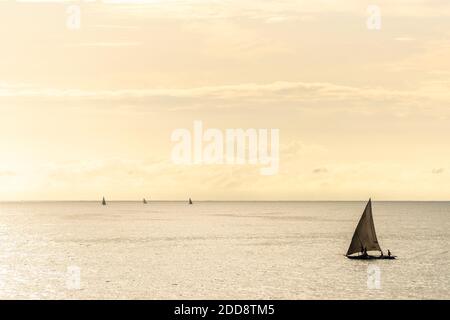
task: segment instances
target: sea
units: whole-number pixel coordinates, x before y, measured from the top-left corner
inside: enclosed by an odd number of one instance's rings
[[[347,259],[345,255],[356,226],[365,206],[365,202],[222,202],[194,201],[194,205],[188,205],[187,201],[149,201],[147,205],[140,202],[109,202],[105,207],[98,202],[0,202],[0,299],[450,299],[450,202],[373,202],[373,215],[379,242],[385,253],[389,249],[398,259],[364,261]]]

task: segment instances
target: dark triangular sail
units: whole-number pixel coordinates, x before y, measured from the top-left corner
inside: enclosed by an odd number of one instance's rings
[[[105,199],[103,196],[102,205],[106,205],[107,204]]]
[[[354,234],[349,248],[346,255],[349,255],[364,251],[364,249],[368,251],[381,251],[377,238],[372,214],[372,205],[370,199],[367,205],[357,226]]]

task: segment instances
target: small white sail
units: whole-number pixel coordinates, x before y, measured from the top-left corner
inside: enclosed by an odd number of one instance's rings
[[[370,199],[359,222],[357,226],[347,253],[347,256],[356,253],[364,251],[364,249],[368,251],[381,251],[377,238],[372,214],[372,206]]]

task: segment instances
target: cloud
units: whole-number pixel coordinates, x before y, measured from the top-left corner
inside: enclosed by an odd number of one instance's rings
[[[281,16],[273,16],[275,17],[271,17],[267,18],[265,22],[270,24],[273,23],[279,23],[284,22],[290,20],[290,18],[289,17]]]
[[[86,161],[56,162],[39,167],[39,180],[37,184],[50,193],[59,193],[74,194],[79,198],[92,199],[96,196],[107,195],[109,199],[122,197],[130,199],[144,195],[150,195],[155,199],[182,199],[188,197],[186,191],[196,195],[201,194],[206,195],[212,190],[221,193],[226,197],[228,190],[246,189],[249,181],[261,181],[265,178],[259,174],[259,166],[244,165],[228,165],[224,166],[212,165],[175,165],[168,159],[150,159],[144,160],[111,158],[93,161]],[[203,181],[199,185],[198,181]]]
[[[0,171],[0,177],[9,177],[16,176],[16,173],[12,171],[7,170],[5,171]]]
[[[172,109],[194,109],[222,107],[262,107],[266,106],[275,107],[310,107],[365,107],[373,105],[380,107],[398,106],[409,108],[424,106],[431,103],[441,104],[450,102],[450,98],[447,91],[448,87],[441,82],[431,83],[425,83],[422,87],[415,90],[398,90],[382,88],[355,87],[329,83],[311,82],[279,82],[265,84],[248,83],[231,85],[208,86],[185,88],[118,89],[114,90],[96,90],[37,88],[21,86],[0,85],[0,100],[5,99],[11,101],[30,103],[34,105],[39,101],[73,103],[80,105],[90,103],[99,106],[103,104],[109,107],[117,106],[140,107],[150,108],[155,106]]]
[[[95,25],[91,26],[94,28],[103,29],[117,29],[134,30],[138,30],[142,28],[140,26],[130,25],[125,25],[107,24],[97,24],[99,25]]]
[[[404,42],[408,42],[416,40],[415,39],[411,37],[397,37],[393,40]]]
[[[142,17],[166,18],[184,20],[219,19],[248,19],[265,21],[275,16],[298,18],[306,14],[344,14],[360,16],[366,16],[366,7],[357,0],[336,1],[324,0],[301,0],[283,1],[273,0],[269,1],[247,0],[220,0],[216,1],[202,0],[168,1],[146,0],[108,0],[109,5],[105,5],[103,9],[112,11],[118,14],[125,14]],[[436,17],[449,16],[450,8],[449,2],[445,0],[434,0],[431,4],[429,0],[397,0],[394,6],[390,0],[378,0],[376,4],[381,8],[383,17]]]
[[[313,173],[317,174],[326,173],[328,172],[328,169],[326,168],[317,168],[313,170]]]
[[[67,47],[109,47],[107,48],[116,47],[131,47],[140,46],[144,43],[140,42],[91,42],[89,43],[69,43],[64,45]]]
[[[440,174],[444,173],[445,169],[443,168],[436,168],[432,170],[432,173],[435,174]]]

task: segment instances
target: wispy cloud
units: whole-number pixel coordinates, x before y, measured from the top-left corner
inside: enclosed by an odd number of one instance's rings
[[[138,30],[142,28],[140,26],[130,25],[124,25],[106,24],[97,24],[99,25],[95,25],[91,26],[94,28],[105,29],[117,29],[134,30]]]
[[[407,42],[414,41],[415,39],[411,37],[403,36],[405,37],[396,37],[394,40],[402,42]]]
[[[365,9],[358,0],[333,1],[325,0],[317,0],[313,1],[303,0],[282,1],[234,0],[213,1],[203,0],[182,0],[168,1],[146,0],[105,0],[104,4],[116,4],[108,7],[118,13],[126,13],[141,16],[155,16],[164,12],[165,17],[187,20],[196,19],[225,18],[223,19],[240,18],[267,20],[275,16],[291,17],[297,18],[306,14],[323,13],[327,14],[334,13],[364,16],[366,13]],[[394,7],[390,1],[384,0],[378,0],[377,5],[383,8],[383,16],[400,16],[404,17],[427,16],[433,17],[437,16],[450,15],[450,4],[444,0],[436,0],[432,2],[424,0],[397,0]],[[147,10],[142,10],[144,5]]]
[[[275,82],[266,84],[248,83],[244,84],[182,88],[127,89],[107,90],[91,90],[69,89],[37,88],[6,85],[0,85],[0,99],[9,99],[13,101],[36,103],[38,98],[44,101],[55,100],[55,101],[76,102],[109,103],[109,106],[120,105],[137,106],[158,107],[181,109],[227,107],[264,107],[269,106],[278,108],[283,107],[305,107],[310,106],[323,108],[328,107],[353,107],[364,106],[369,108],[375,106],[382,106],[386,108],[398,106],[408,108],[429,106],[432,102],[439,108],[443,102],[450,102],[446,86],[441,83],[427,83],[422,87],[415,90],[397,90],[382,88],[355,87],[326,83],[282,82]]]
[[[285,16],[272,16],[274,17],[270,17],[266,19],[266,23],[279,23],[284,22],[290,20],[290,18]]]
[[[131,47],[140,46],[144,43],[142,42],[88,42],[84,43],[69,43],[64,45],[67,47],[110,47],[108,48],[115,47]]]
[[[16,173],[12,171],[8,170],[4,171],[0,171],[0,177],[11,177],[16,175]]]

